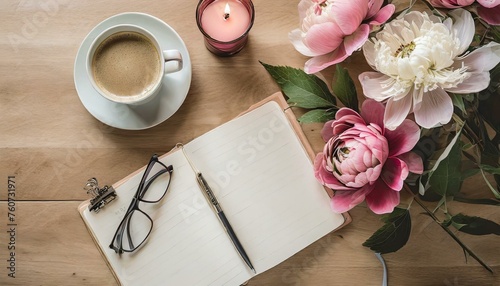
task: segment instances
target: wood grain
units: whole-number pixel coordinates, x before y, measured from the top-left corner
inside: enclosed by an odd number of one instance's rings
[[[253,0],[257,15],[247,45],[238,55],[228,58],[217,57],[206,50],[194,17],[197,1],[118,1],[23,0],[0,2],[0,112],[0,285],[116,285],[115,281],[92,241],[77,211],[78,204],[87,198],[82,186],[89,177],[97,176],[103,184],[112,184],[145,164],[151,154],[168,152],[177,142],[187,142],[236,116],[252,104],[279,90],[259,62],[302,68],[307,58],[299,54],[289,42],[287,33],[298,26],[297,1],[277,1]],[[110,16],[129,11],[149,13],[165,21],[177,31],[187,45],[192,63],[193,79],[186,101],[175,115],[156,127],[141,131],[126,131],[106,126],[90,115],[79,100],[73,80],[74,61],[80,44],[93,27]],[[362,205],[352,211],[353,222],[345,228],[323,238],[276,267],[250,280],[249,285],[381,285],[382,267],[372,252],[361,245],[381,224],[378,217]],[[461,249],[415,204],[412,208],[413,226],[410,243],[397,253],[384,256],[389,268],[390,285],[499,285],[499,274],[490,274],[470,258],[467,263]],[[10,175],[16,176],[16,278],[8,278],[9,241],[7,179]],[[473,237],[458,233],[459,237],[492,266],[496,273],[500,272],[500,243],[496,236]],[[495,207],[480,207],[453,203],[448,207],[453,211],[482,216],[496,221],[500,218]],[[355,80],[359,73],[369,69],[359,51],[343,64]],[[321,150],[323,143],[319,135],[321,123],[302,126],[315,150]],[[467,182],[468,196],[492,196],[480,179]],[[320,76],[330,83],[334,69],[327,69]],[[400,8],[409,1],[395,1]]]

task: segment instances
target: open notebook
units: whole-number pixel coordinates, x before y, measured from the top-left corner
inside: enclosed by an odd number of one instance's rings
[[[142,175],[142,169],[114,185],[118,195],[117,199],[97,213],[88,211],[88,201],[81,204],[79,209],[83,219],[118,281],[123,285],[238,285],[275,266],[325,235],[350,221],[348,214],[336,214],[329,208],[329,195],[314,177],[311,156],[312,151],[298,125],[283,110],[284,100],[280,94],[252,107],[248,112],[216,128],[184,145],[185,152],[194,165],[202,172],[215,193],[227,217],[255,268],[257,275],[252,272],[238,254],[213,209],[198,186],[194,173],[181,149],[177,148],[161,157],[161,161],[174,167],[171,184],[167,194],[159,204],[141,204],[141,208],[151,216],[154,222],[154,228],[145,245],[135,252],[118,255],[109,247],[114,232],[130,203]]]

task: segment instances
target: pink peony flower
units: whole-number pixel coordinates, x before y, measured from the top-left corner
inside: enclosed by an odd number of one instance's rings
[[[435,7],[442,8],[446,8],[451,9],[463,7],[471,5],[476,1],[474,0],[429,0],[430,4]]]
[[[480,5],[476,7],[478,15],[485,21],[489,24],[492,25],[500,25],[500,0],[477,0],[477,1]]]
[[[368,64],[378,72],[364,72],[358,76],[365,96],[387,104],[384,120],[385,128],[394,129],[402,123],[408,114],[414,113],[416,123],[425,128],[430,128],[447,123],[451,120],[453,113],[453,103],[448,93],[466,94],[478,92],[488,87],[490,80],[490,70],[500,62],[500,44],[491,42],[470,52],[466,52],[472,41],[475,31],[474,22],[470,13],[462,9],[455,9],[449,13],[454,19],[449,18],[443,21],[435,16],[416,11],[408,13],[402,17],[385,25],[372,41],[367,41],[363,47],[363,51]]]
[[[297,51],[306,56],[314,57],[307,61],[304,68],[305,72],[311,74],[322,70],[327,67],[335,64],[341,62],[362,46],[366,41],[372,27],[376,25],[380,25],[386,22],[394,12],[395,6],[391,4],[382,7],[383,0],[301,0],[298,6],[299,14],[301,20],[300,24],[301,28],[293,30],[289,34],[289,38]]]
[[[489,24],[492,25],[500,25],[500,0],[477,0],[477,6],[475,7],[479,16]],[[462,7],[466,7],[471,5],[476,1],[472,0],[430,0],[431,5],[435,7],[453,9]]]
[[[366,199],[367,205],[376,214],[390,213],[399,204],[400,198],[399,192],[403,186],[403,182],[407,177],[409,172],[422,174],[423,170],[422,159],[416,154],[410,151],[418,141],[420,136],[420,129],[413,121],[406,119],[401,126],[392,131],[385,128],[383,123],[384,107],[381,103],[368,99],[363,103],[361,115],[349,108],[341,108],[336,114],[336,119],[328,122],[324,126],[322,132],[323,139],[327,142],[322,153],[317,154],[314,166],[316,179],[325,186],[334,190],[335,194],[331,201],[332,209],[337,212],[346,212]]]

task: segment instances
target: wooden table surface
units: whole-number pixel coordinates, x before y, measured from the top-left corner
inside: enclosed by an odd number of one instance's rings
[[[93,242],[77,210],[77,206],[88,198],[82,187],[88,178],[96,176],[103,183],[112,184],[145,164],[152,153],[166,153],[178,142],[187,142],[237,115],[250,105],[279,90],[259,61],[275,65],[286,65],[301,68],[307,59],[294,50],[288,39],[288,32],[298,26],[297,1],[281,0],[270,1],[254,0],[256,17],[247,46],[235,57],[223,58],[215,56],[206,49],[195,21],[196,1],[138,1],[108,0],[102,1],[36,0],[0,1],[0,285],[116,285],[115,280]],[[173,116],[158,126],[143,131],[127,131],[106,126],[88,112],[79,99],[73,79],[74,62],[80,44],[92,28],[105,19],[120,12],[145,12],[163,20],[178,32],[187,46],[192,62],[192,83],[185,102]],[[459,237],[496,270],[492,275],[471,258],[466,261],[461,248],[428,217],[421,214],[422,210],[414,204],[412,235],[408,245],[396,253],[386,255],[390,285],[500,285],[500,244],[497,236],[472,237],[458,233]],[[249,285],[381,285],[382,266],[373,253],[361,245],[383,223],[362,204],[351,211],[353,222],[341,230],[328,235],[274,268],[250,280]],[[498,221],[499,216],[496,208],[452,203],[450,208]],[[15,177],[15,226],[9,226],[7,194],[9,176]],[[353,77],[368,68],[361,53],[357,53],[345,63]],[[319,133],[321,123],[302,126],[316,151],[323,147]],[[479,181],[468,184],[469,194],[488,194],[487,188]],[[12,240],[15,244],[15,278],[8,277],[11,255],[8,246]],[[331,80],[332,68],[322,75]],[[12,227],[16,229],[13,241],[9,231]]]

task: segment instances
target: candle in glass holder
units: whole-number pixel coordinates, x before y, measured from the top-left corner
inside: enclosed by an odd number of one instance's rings
[[[201,0],[198,5],[196,14],[198,27],[205,37],[205,44],[208,50],[218,55],[225,56],[233,55],[241,50],[247,42],[248,33],[253,24],[254,16],[254,8],[251,0]]]

